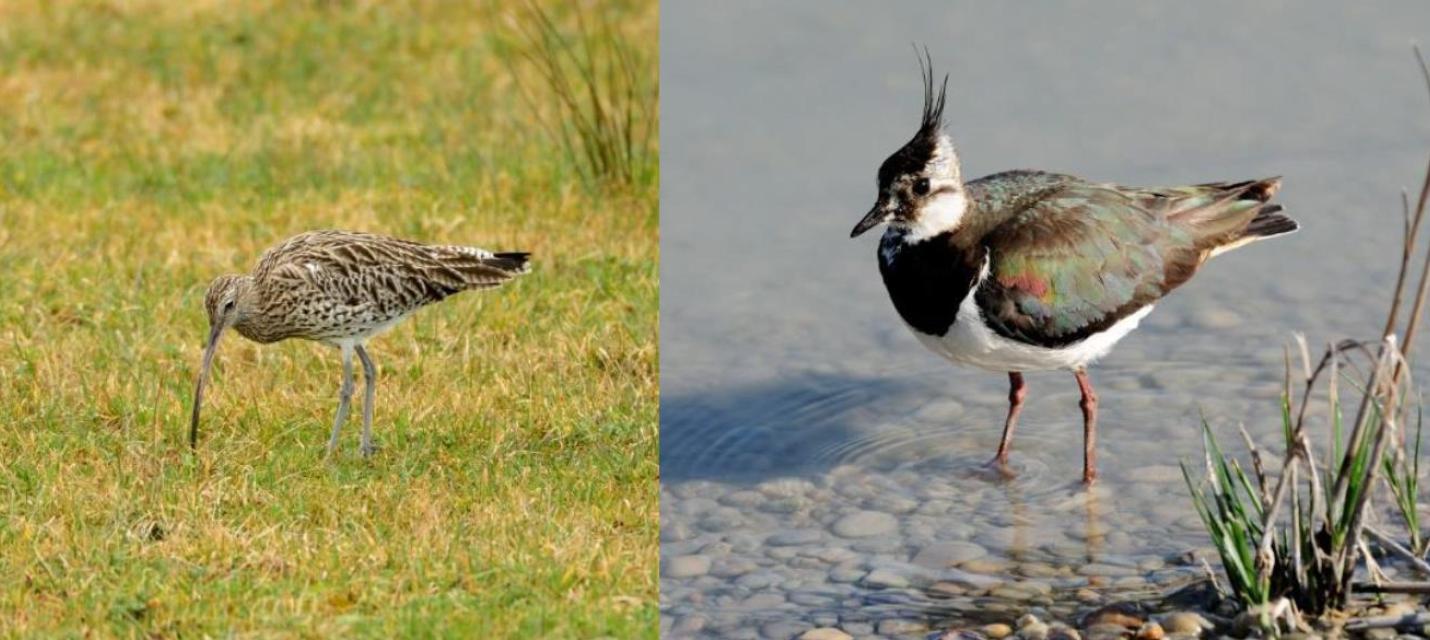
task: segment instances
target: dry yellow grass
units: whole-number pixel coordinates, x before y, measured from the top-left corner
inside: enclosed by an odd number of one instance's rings
[[[588,190],[514,94],[508,68],[491,54],[513,16],[463,3],[84,3],[0,3],[0,460],[0,629],[17,636],[360,636],[435,635],[654,636],[656,627],[657,187],[653,180],[616,193]],[[357,456],[354,421],[334,462],[321,459],[340,375],[335,351],[301,341],[261,347],[229,335],[221,345],[199,450],[188,452],[185,423],[204,330],[203,289],[219,273],[247,270],[264,248],[300,231],[328,226],[534,253],[535,272],[498,291],[460,296],[421,312],[371,345],[381,375],[374,428],[382,451],[369,463]],[[655,74],[656,10],[653,1],[613,7]]]

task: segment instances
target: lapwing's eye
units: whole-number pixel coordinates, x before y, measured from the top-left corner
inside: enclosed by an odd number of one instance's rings
[[[920,178],[913,184],[913,191],[915,195],[922,196],[927,195],[930,190],[930,181],[926,178]]]

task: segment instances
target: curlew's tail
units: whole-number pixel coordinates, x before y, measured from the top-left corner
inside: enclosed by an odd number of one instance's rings
[[[497,267],[515,274],[524,274],[530,271],[529,259],[531,254],[528,252],[505,252],[501,253],[495,253],[489,262]]]
[[[435,267],[425,275],[444,290],[444,297],[461,290],[495,287],[530,271],[530,252],[511,252],[493,253],[479,247],[449,246],[431,247],[429,255],[437,261]]]

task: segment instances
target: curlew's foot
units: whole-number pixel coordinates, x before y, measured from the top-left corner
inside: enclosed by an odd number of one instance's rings
[[[362,455],[365,459],[369,459],[379,451],[379,447],[374,443],[365,443],[360,448]]]

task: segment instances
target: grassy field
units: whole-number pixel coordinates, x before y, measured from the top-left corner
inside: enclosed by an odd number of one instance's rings
[[[474,3],[295,2],[270,5],[120,1],[80,3],[0,3],[0,635],[134,637],[655,636],[657,613],[657,172],[619,189],[584,188],[572,161],[537,123],[499,52],[521,13]],[[370,345],[380,371],[375,423],[379,454],[365,462],[357,453],[359,421],[349,421],[337,458],[322,456],[341,375],[337,351],[299,340],[259,347],[230,332],[220,346],[197,453],[188,450],[186,420],[206,326],[202,293],[213,276],[248,270],[264,248],[302,230],[333,227],[534,253],[535,272],[493,293],[464,294],[423,311]],[[657,9],[651,0],[623,6],[618,25],[638,42],[642,67],[655,75]]]

